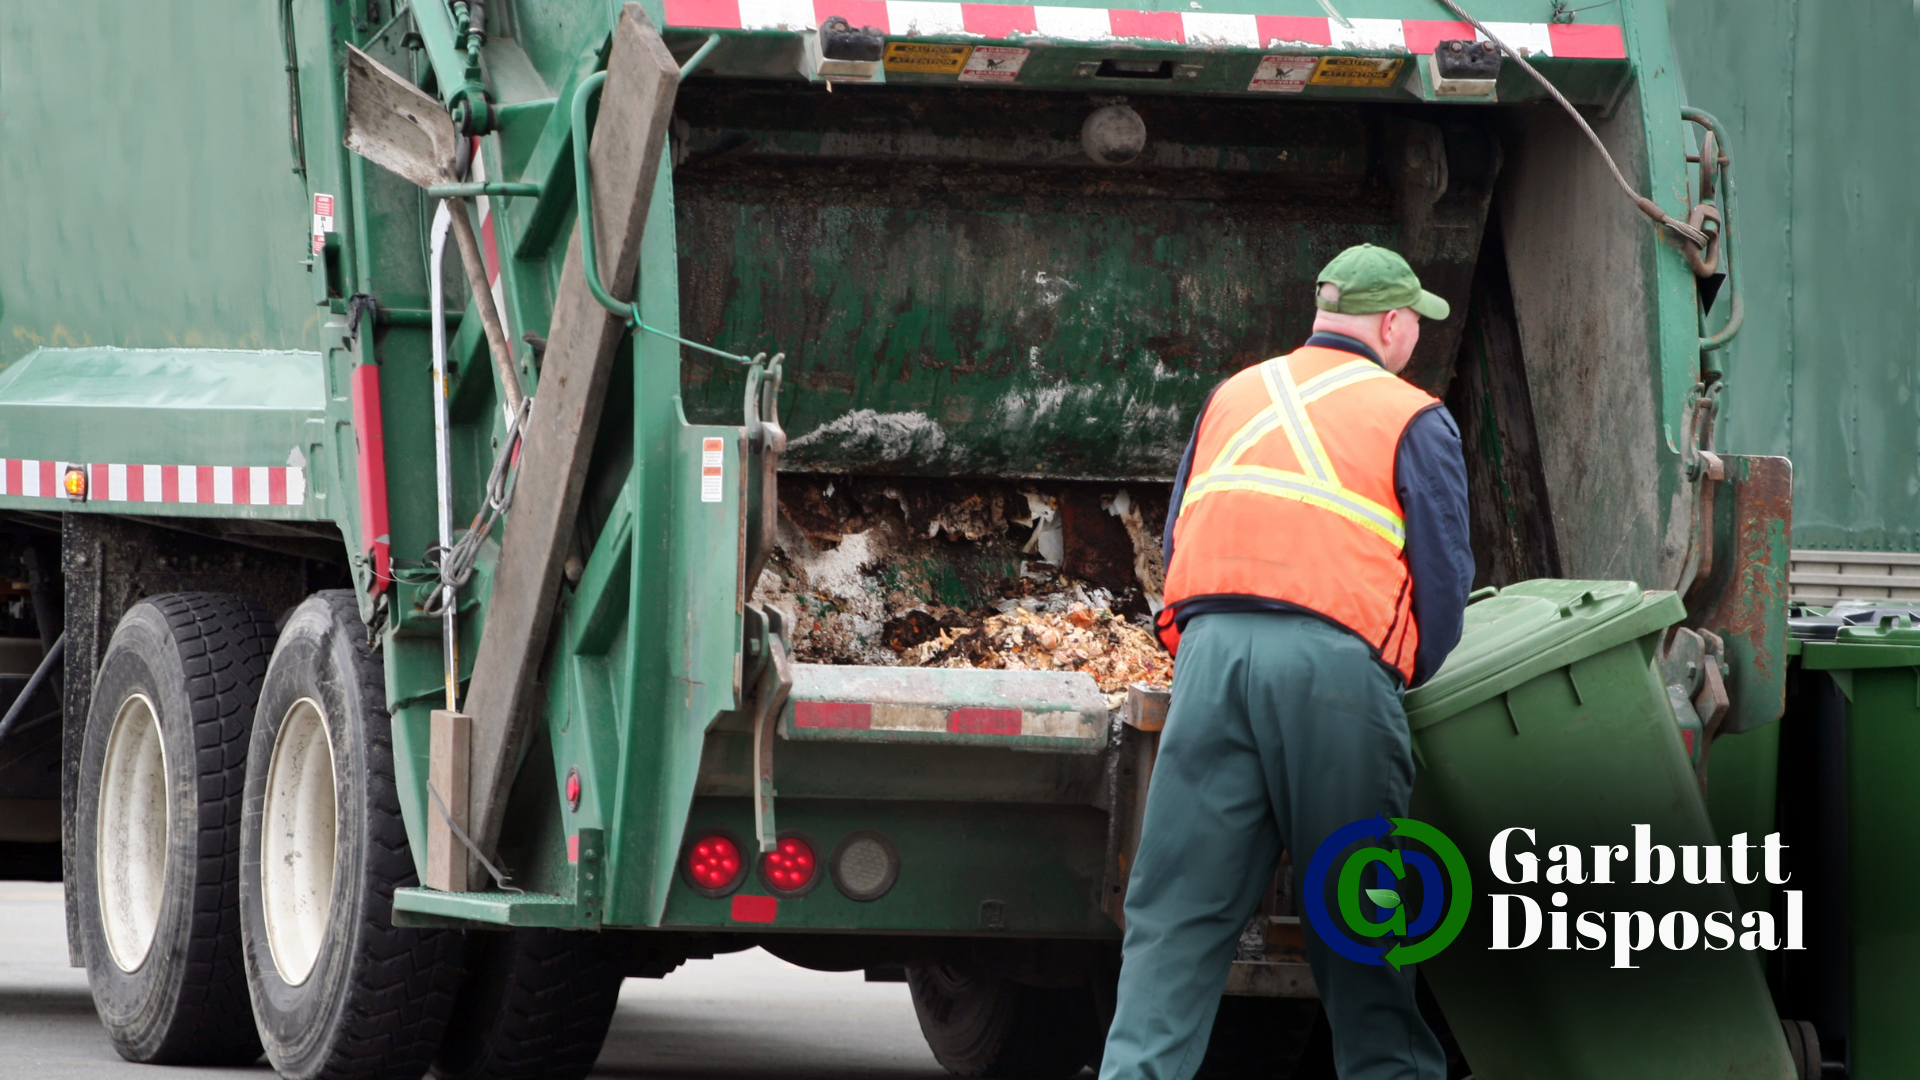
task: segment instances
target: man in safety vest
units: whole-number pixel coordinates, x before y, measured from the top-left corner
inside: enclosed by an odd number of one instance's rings
[[[1126,928],[1117,1007],[1101,1069],[1102,1080],[1188,1080],[1201,1063],[1236,943],[1286,848],[1297,877],[1325,837],[1359,818],[1406,816],[1414,769],[1401,693],[1431,676],[1458,641],[1474,567],[1469,547],[1465,472],[1457,426],[1437,399],[1401,379],[1425,318],[1444,320],[1450,311],[1394,252],[1363,244],[1339,254],[1317,277],[1315,332],[1301,349],[1234,374],[1208,398],[1179,469],[1166,526],[1167,576],[1159,634],[1176,656],[1175,679],[1125,903]],[[1413,972],[1338,957],[1307,927],[1307,952],[1331,1031],[1341,1080],[1445,1080],[1443,1051],[1416,1009]]]

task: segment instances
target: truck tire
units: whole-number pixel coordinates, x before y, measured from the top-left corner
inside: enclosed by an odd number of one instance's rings
[[[937,1061],[953,1075],[1001,1080],[1060,1080],[1074,1075],[1101,1053],[1103,1031],[1090,988],[1042,989],[951,966],[908,966],[907,979],[922,1032]]]
[[[522,929],[468,933],[466,944],[466,974],[432,1072],[442,1080],[580,1080],[591,1070],[605,1040],[624,977],[618,959],[599,934],[580,931]]]
[[[458,985],[461,937],[452,931],[395,928],[391,920],[394,891],[417,881],[396,790],[382,662],[369,645],[351,593],[336,590],[310,596],[287,617],[261,691],[246,778],[240,885],[241,931],[254,1017],[269,1060],[285,1080],[419,1080],[441,1040]]]
[[[80,942],[97,1011],[114,1048],[130,1061],[169,1064],[247,1064],[259,1058],[261,1048],[249,1014],[238,924],[241,796],[250,728],[274,639],[273,617],[253,602],[228,595],[185,593],[145,598],[123,616],[100,662],[79,758],[74,890],[79,911]]]

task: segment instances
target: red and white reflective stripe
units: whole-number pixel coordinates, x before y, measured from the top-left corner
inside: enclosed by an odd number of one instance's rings
[[[999,4],[933,2],[929,0],[665,0],[668,25],[675,28],[808,31],[837,14],[856,26],[871,26],[893,37],[974,36],[997,41],[1034,37],[1074,41],[1151,40],[1203,46],[1260,49],[1286,46],[1428,54],[1440,40],[1477,38],[1471,24],[1440,20],[1349,19],[1344,23],[1324,17],[1282,16]],[[1526,56],[1625,60],[1624,36],[1619,26],[1489,22],[1488,29]]]
[[[496,310],[500,315],[503,331],[511,341],[512,335],[501,272],[497,238],[491,212],[491,198],[482,194],[476,200],[480,221],[478,236],[485,268]],[[481,139],[475,137],[473,143],[471,177],[474,181],[483,183],[488,179]]]
[[[965,707],[954,709],[914,705],[800,701],[794,704],[794,728],[895,732],[913,732],[970,735],[1081,738],[1091,734],[1093,726],[1077,711],[1034,712],[1013,708]]]
[[[259,467],[231,466],[86,464],[89,501],[281,506],[304,505],[306,490],[304,468],[289,466]],[[65,498],[61,477],[68,466],[64,462],[24,459],[0,459],[0,495]]]

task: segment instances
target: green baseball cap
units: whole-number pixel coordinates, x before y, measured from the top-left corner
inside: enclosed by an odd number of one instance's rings
[[[1324,311],[1356,315],[1379,313],[1409,307],[1425,319],[1444,320],[1450,315],[1450,306],[1443,298],[1422,289],[1419,280],[1405,259],[1393,251],[1369,244],[1363,244],[1346,249],[1325,266],[1316,279],[1316,306]]]

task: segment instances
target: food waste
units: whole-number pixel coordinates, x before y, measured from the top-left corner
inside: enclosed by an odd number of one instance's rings
[[[782,476],[775,551],[754,593],[754,601],[779,608],[787,618],[796,660],[814,663],[1084,672],[1116,706],[1131,684],[1169,685],[1173,663],[1150,629],[1161,589],[1158,533],[1165,514],[1165,488],[1152,485],[1100,488],[1082,484],[1030,485],[844,477]]]

